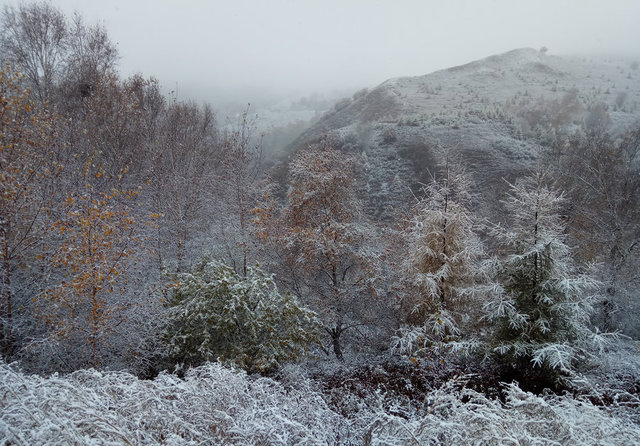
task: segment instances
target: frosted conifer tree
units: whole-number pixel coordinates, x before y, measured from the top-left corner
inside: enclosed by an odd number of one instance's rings
[[[395,341],[397,349],[411,353],[441,347],[446,343],[451,347],[470,346],[456,342],[468,336],[474,323],[479,320],[478,309],[482,306],[477,303],[480,295],[488,291],[487,285],[481,278],[480,262],[483,252],[482,244],[474,233],[474,219],[469,207],[469,184],[466,176],[447,165],[442,180],[434,180],[424,187],[424,197],[413,207],[413,214],[404,235],[407,251],[404,265],[409,292],[404,302],[409,304],[408,326],[403,327]]]
[[[561,194],[545,186],[544,175],[538,174],[511,185],[511,192],[505,204],[512,217],[510,228],[496,227],[493,231],[504,251],[498,267],[503,293],[499,293],[485,306],[490,318],[497,326],[491,347],[492,351],[507,361],[525,367],[541,367],[553,373],[569,370],[573,361],[589,340],[599,339],[588,328],[588,321],[599,282],[586,273],[579,272],[574,263],[570,249],[565,242],[565,227],[560,210],[564,199]]]

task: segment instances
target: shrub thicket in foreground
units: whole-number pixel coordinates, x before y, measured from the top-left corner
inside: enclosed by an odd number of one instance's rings
[[[410,411],[398,404],[360,404],[362,410],[352,413],[338,413],[331,409],[307,379],[299,378],[287,387],[271,379],[252,377],[212,363],[187,371],[184,379],[163,373],[154,380],[140,380],[128,373],[81,370],[64,377],[54,375],[48,378],[25,375],[14,367],[0,362],[0,444],[64,446],[116,444],[147,445],[243,444],[378,445],[439,444],[474,445],[480,444],[581,445],[634,445],[640,437],[640,427],[631,420],[638,407],[638,401],[614,402],[608,407],[597,407],[586,399],[578,400],[566,395],[535,396],[512,385],[507,388],[505,403],[465,388],[462,381],[452,381],[428,395],[421,410]]]

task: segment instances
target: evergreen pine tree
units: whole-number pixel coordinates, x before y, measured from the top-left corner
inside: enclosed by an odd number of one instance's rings
[[[579,271],[574,262],[571,251],[565,242],[565,225],[560,211],[564,200],[563,195],[546,186],[543,173],[512,184],[510,195],[505,203],[512,219],[510,227],[495,227],[493,232],[504,251],[502,259],[498,261],[498,275],[504,291],[496,294],[485,306],[490,319],[495,323],[495,332],[490,345],[491,351],[504,361],[525,369],[540,367],[554,376],[560,371],[567,371],[583,349],[585,342],[595,339],[588,326],[589,319],[599,282],[585,272]]]
[[[465,175],[447,165],[442,180],[434,180],[423,188],[424,198],[420,199],[413,208],[413,215],[404,234],[407,249],[404,266],[408,287],[408,295],[404,298],[410,312],[407,318],[409,325],[402,328],[396,342],[396,348],[415,354],[447,345],[460,347],[459,341],[463,339],[469,340],[475,323],[480,320],[478,298],[487,291],[487,285],[481,278],[480,262],[483,255],[483,246],[474,231],[474,219],[470,207],[469,183]]]

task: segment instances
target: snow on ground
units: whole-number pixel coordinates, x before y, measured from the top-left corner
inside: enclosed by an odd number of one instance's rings
[[[24,375],[13,367],[2,364],[0,368],[0,410],[0,444],[23,445],[121,445],[263,444],[338,444],[346,423],[328,408],[318,394],[302,390],[289,391],[271,379],[249,379],[245,374],[227,369],[218,364],[211,364],[189,371],[183,380],[173,375],[163,374],[151,381],[140,380],[127,373],[117,372],[79,371],[64,377],[54,375],[48,378]]]
[[[475,445],[479,444],[564,445],[631,445],[640,442],[640,426],[628,415],[638,410],[637,404],[622,412],[611,406],[594,405],[589,399],[549,394],[538,396],[522,391],[515,385],[506,386],[505,401],[489,398],[464,386],[464,379],[452,380],[429,394],[419,412],[385,409],[388,405],[369,404],[366,410],[357,411],[358,418],[332,410],[312,382],[302,377],[286,385],[268,378],[253,377],[213,363],[188,371],[184,379],[164,373],[154,380],[141,380],[128,373],[84,370],[65,376],[54,375],[47,378],[25,375],[17,367],[1,363],[0,368],[0,444],[23,445],[89,445],[294,444],[357,444],[380,445],[437,444]]]

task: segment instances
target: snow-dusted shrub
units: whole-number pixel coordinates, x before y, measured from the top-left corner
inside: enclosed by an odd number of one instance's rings
[[[251,372],[257,371],[264,372],[276,368],[280,362],[297,359],[316,338],[314,313],[300,306],[293,296],[279,292],[272,278],[257,267],[249,268],[244,278],[222,262],[205,260],[196,265],[190,273],[180,274],[174,287],[172,296],[169,302],[163,334],[171,359],[176,363],[192,366],[215,360],[228,361]]]
[[[382,412],[370,426],[365,436],[364,445],[454,445],[458,446],[475,445],[622,445],[637,444],[640,434],[639,426],[624,418],[611,416],[606,409],[595,406],[587,400],[577,400],[569,396],[547,395],[543,397],[524,392],[515,383],[507,387],[505,404],[497,399],[489,399],[475,391],[462,387],[453,380],[446,385],[433,392],[425,403],[426,415],[407,419]]]
[[[551,372],[571,370],[575,360],[596,340],[603,342],[604,338],[593,333],[589,328],[589,319],[599,282],[585,271],[579,271],[574,262],[570,249],[565,242],[565,226],[560,213],[563,198],[561,194],[546,186],[544,176],[539,174],[512,185],[506,205],[513,219],[508,227],[496,227],[493,232],[504,250],[504,257],[498,261],[498,273],[504,292],[495,294],[485,305],[489,318],[495,325],[495,334],[490,342],[491,352],[509,363],[519,363],[520,367],[539,366]]]
[[[598,405],[606,406],[609,413],[629,418],[640,427],[640,342],[619,338],[617,342],[599,354],[597,363],[592,363],[590,367],[583,367],[580,373],[575,373],[571,376],[570,385],[574,392]]]
[[[383,144],[392,144],[396,142],[397,140],[397,135],[396,131],[393,127],[389,126],[384,128],[382,132],[382,140]]]
[[[54,375],[48,378],[24,375],[14,367],[0,363],[0,444],[39,446],[73,445],[147,445],[256,444],[267,445],[308,444],[312,445],[343,444],[347,443],[348,423],[328,408],[321,396],[312,390],[307,382],[297,382],[297,389],[289,389],[268,378],[252,378],[214,362],[189,370],[183,380],[174,375],[162,374],[152,381],[140,380],[128,373],[85,370],[63,377]]]

